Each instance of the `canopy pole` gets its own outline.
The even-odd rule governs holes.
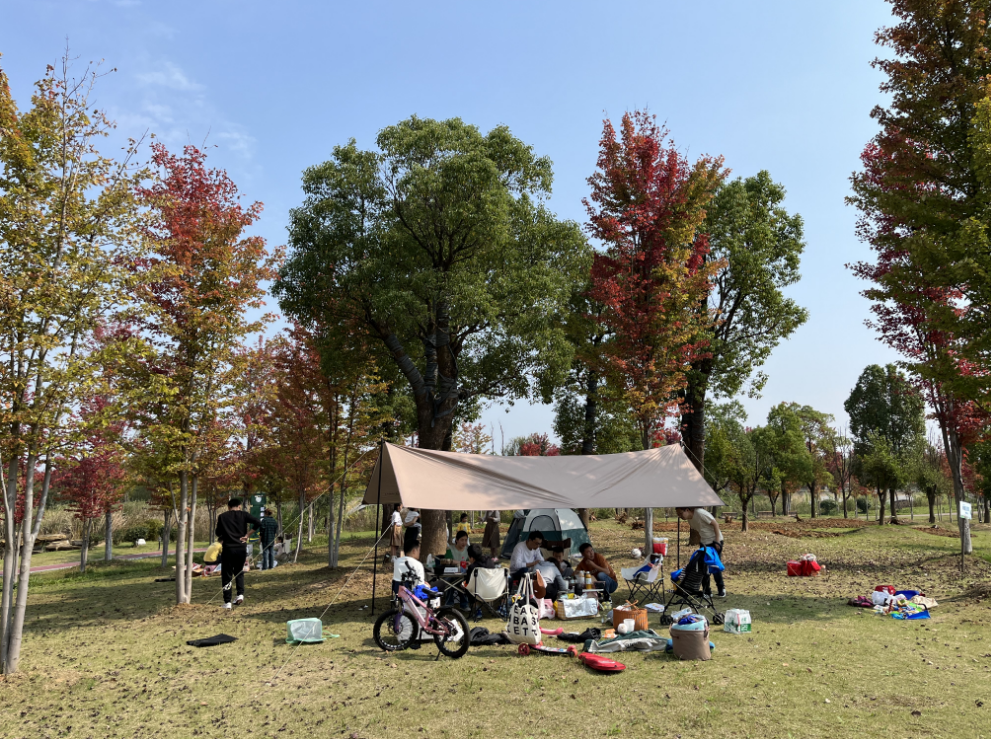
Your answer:
[[[677,551],[677,568],[680,569],[680,530],[681,518],[679,515],[677,518],[677,539],[676,543]]]
[[[378,465],[379,470],[378,479],[378,486],[376,508],[376,524],[375,529],[376,537],[373,570],[372,616],[375,614],[376,590],[377,580],[378,546],[381,535],[379,528],[379,516],[381,508],[381,492],[382,470],[384,455],[384,440],[380,440],[379,447],[380,445]]]

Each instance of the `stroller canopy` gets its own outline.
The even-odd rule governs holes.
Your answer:
[[[588,533],[579,516],[573,509],[542,508],[522,511],[522,516],[514,516],[504,542],[501,554],[505,558],[510,557],[513,549],[519,541],[525,541],[531,531],[539,531],[544,537],[545,542],[571,540],[571,551],[576,553],[581,544],[590,541]]]

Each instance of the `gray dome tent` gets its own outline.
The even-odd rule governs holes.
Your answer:
[[[503,558],[510,558],[513,549],[519,541],[525,541],[531,531],[538,531],[542,533],[546,542],[571,540],[572,552],[576,552],[582,543],[590,542],[587,530],[575,510],[568,508],[542,508],[522,510],[522,517],[515,514],[505,539],[501,554]]]

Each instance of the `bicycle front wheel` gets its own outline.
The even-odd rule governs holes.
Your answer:
[[[405,650],[419,637],[419,625],[406,613],[397,609],[391,609],[382,614],[377,620],[373,629],[374,642],[384,651],[393,652]]]
[[[434,640],[441,654],[456,659],[464,656],[468,651],[470,644],[470,636],[468,623],[462,614],[453,608],[441,608],[436,615],[436,620],[446,627],[447,634],[434,634]]]

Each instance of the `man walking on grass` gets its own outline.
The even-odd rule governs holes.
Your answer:
[[[215,533],[223,548],[221,556],[221,577],[223,589],[224,609],[228,610],[232,609],[232,582],[236,583],[237,595],[234,604],[239,605],[244,601],[244,568],[247,557],[248,525],[250,524],[255,532],[261,528],[261,522],[249,513],[241,510],[242,501],[238,498],[231,498],[228,503],[228,511],[218,516]]]
[[[274,550],[278,528],[278,522],[273,518],[269,509],[266,508],[262,510],[262,516],[259,535],[261,550],[261,563],[260,568],[263,570],[272,569],[275,565],[275,554]]]

